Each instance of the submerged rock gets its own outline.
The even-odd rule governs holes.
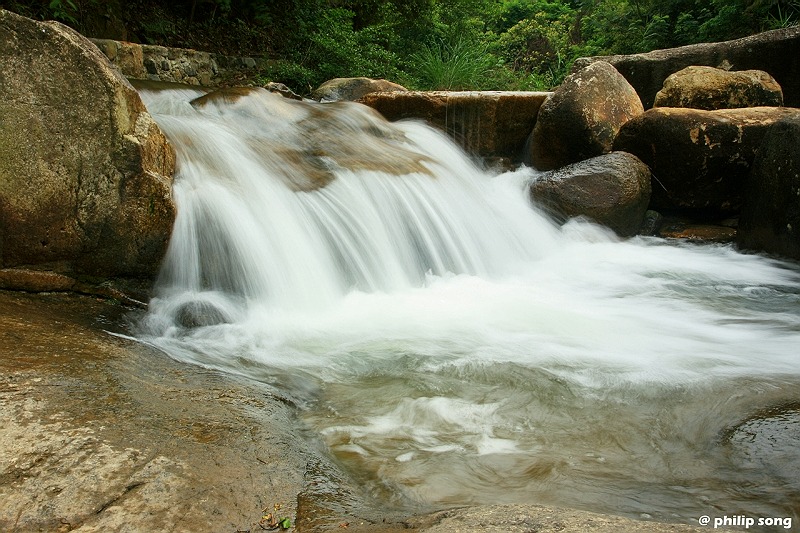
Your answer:
[[[632,236],[639,231],[648,205],[651,189],[649,168],[633,155],[623,152],[613,152],[560,168],[545,174],[530,184],[530,193],[532,200],[548,209],[558,218],[585,216],[612,229],[620,236]]]
[[[653,107],[683,107],[708,110],[783,105],[783,92],[774,78],[764,71],[752,70],[732,72],[707,66],[691,66],[669,76],[664,83],[664,87],[656,95]]]
[[[231,322],[231,317],[216,306],[209,302],[199,301],[193,301],[183,304],[176,312],[176,320],[177,324],[185,328],[191,328],[212,326]]]
[[[566,78],[562,84],[542,105],[531,136],[526,160],[540,170],[550,170],[599,155],[610,152],[614,139],[621,126],[644,111],[638,96],[628,82],[608,63],[596,62]]]
[[[69,28],[56,22],[39,23],[0,9],[0,117],[0,267],[37,266],[59,272],[98,277],[129,276],[154,277],[171,232],[175,211],[171,196],[171,179],[175,157],[163,134],[147,112],[136,91],[109,63],[93,44]]]
[[[800,489],[796,474],[800,459],[800,403],[792,403],[763,409],[725,431],[722,439],[736,457],[737,463],[743,470],[761,473],[766,472],[773,476],[784,479],[788,485],[796,490]]]
[[[635,155],[651,168],[654,178],[651,207],[657,210],[691,210],[712,215],[736,214],[742,206],[744,185],[760,145],[769,128],[778,120],[789,117],[800,117],[800,109],[768,107],[708,111],[684,108],[652,108],[623,126],[614,142],[614,149],[626,151]]]
[[[190,103],[198,109],[214,105],[224,114],[235,115],[241,127],[240,134],[252,151],[270,164],[270,170],[295,191],[310,191],[324,187],[334,179],[337,171],[376,171],[391,175],[430,174],[425,156],[413,150],[403,132],[390,124],[373,109],[353,102],[334,102],[326,104],[293,100],[274,94],[264,88],[230,88],[217,90],[197,98]],[[204,163],[212,169],[218,162],[209,160]]]

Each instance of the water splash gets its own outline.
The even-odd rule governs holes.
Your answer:
[[[334,453],[382,497],[442,504],[477,502],[539,502],[685,521],[708,512],[712,501],[720,511],[797,515],[798,488],[777,477],[755,484],[740,474],[721,436],[756,409],[796,399],[800,329],[800,272],[796,264],[736,252],[731,247],[687,245],[640,237],[622,242],[601,227],[575,220],[559,228],[528,204],[524,184],[534,176],[528,168],[493,177],[475,166],[449,140],[417,122],[387,124],[363,106],[293,102],[257,89],[206,96],[199,92],[143,92],[143,99],[179,152],[175,196],[180,210],[155,297],[139,337],[179,359],[253,377],[273,386],[305,407],[303,419],[324,438]]]

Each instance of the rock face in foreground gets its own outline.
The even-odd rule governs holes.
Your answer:
[[[550,170],[609,152],[616,134],[624,123],[643,112],[643,108],[638,96],[632,87],[610,64],[600,61],[592,64],[566,78],[562,84],[542,105],[531,136],[527,161],[540,170]]]
[[[738,212],[742,204],[743,188],[758,149],[768,129],[778,120],[789,117],[800,117],[800,109],[769,107],[708,111],[683,108],[653,108],[623,126],[614,143],[614,149],[634,154],[650,167],[654,176],[651,209],[690,210],[716,215],[730,215]]]
[[[737,240],[740,247],[748,249],[756,249],[800,259],[800,116],[779,121],[769,129],[759,150],[745,188],[745,198],[740,217]]]
[[[499,157],[517,161],[521,159],[526,140],[534,126],[541,106],[550,93],[542,92],[513,92],[497,91],[451,92],[440,91],[422,92],[382,92],[366,94],[359,101],[375,109],[390,121],[406,119],[419,119],[445,132],[469,153],[482,157]]]
[[[633,155],[623,152],[612,152],[549,172],[535,180],[530,187],[531,199],[551,211],[558,218],[585,216],[612,229],[620,236],[632,236],[639,231],[650,197],[651,189],[649,168]]]
[[[764,71],[752,70],[732,72],[707,66],[691,66],[672,74],[665,81],[663,87],[656,95],[653,107],[682,107],[709,110],[769,106],[783,106],[783,92],[773,77]]]
[[[129,83],[111,66],[95,46],[74,31],[56,22],[40,23],[0,10],[0,216],[0,267],[30,266],[71,274],[102,277],[127,276],[151,277],[156,271],[171,231],[175,209],[171,197],[171,180],[174,164],[174,152]]]
[[[800,107],[800,25],[788,28],[774,30],[735,40],[717,43],[704,43],[638,54],[582,58],[578,59],[573,66],[574,72],[593,62],[604,61],[611,63],[629,82],[636,89],[646,110],[652,106],[655,96],[668,76],[690,66],[698,65],[727,68],[733,70],[743,70],[756,69],[768,72],[782,86],[785,106]]]

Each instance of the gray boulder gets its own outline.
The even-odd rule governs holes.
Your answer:
[[[323,102],[345,101],[356,101],[368,93],[377,92],[385,92],[406,91],[407,89],[398,84],[382,79],[377,80],[364,77],[357,77],[355,78],[335,78],[324,83],[312,92],[312,99]]]
[[[632,87],[609,63],[595,62],[566,78],[560,87],[542,104],[528,144],[529,151],[525,160],[540,170],[550,170],[609,152],[616,134],[624,123],[643,112],[643,108],[638,96]]]
[[[174,153],[131,85],[110,64],[95,45],[69,28],[56,22],[40,23],[0,9],[0,218],[0,267],[32,267],[76,275],[105,278],[119,276],[152,277],[156,271],[170,235],[175,209],[171,196],[171,178],[174,166]]]
[[[772,75],[783,89],[784,105],[800,108],[800,25],[761,33],[732,41],[690,45],[638,54],[579,58],[573,65],[574,72],[594,62],[604,61],[613,65],[637,91],[645,108],[652,107],[656,93],[660,90],[668,76],[689,66],[698,65],[717,67],[725,67],[730,70],[745,70],[756,69],[765,71]]]
[[[587,217],[614,230],[619,236],[633,236],[639,231],[646,213],[651,193],[651,178],[650,169],[636,157],[626,152],[613,152],[586,160],[546,173],[531,183],[529,191],[533,202],[544,207],[559,219],[563,220],[579,216]]]
[[[742,203],[744,183],[750,171],[757,150],[770,126],[782,118],[800,116],[800,109],[771,107],[708,111],[684,108],[652,108],[623,126],[614,142],[614,149],[630,152],[638,157],[651,168],[654,178],[651,207],[657,210],[691,210],[697,214],[729,216],[738,213]]]
[[[691,66],[669,76],[665,81],[662,89],[656,95],[653,107],[682,107],[709,110],[767,106],[783,106],[783,94],[781,88],[771,75],[761,70],[750,70],[733,72],[706,66]]]
[[[738,245],[743,248],[764,251],[800,259],[800,116],[777,121],[767,132],[757,154],[747,181],[737,237]]]

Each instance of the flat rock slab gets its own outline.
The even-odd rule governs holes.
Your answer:
[[[152,349],[102,331],[117,324],[125,309],[93,298],[62,295],[34,295],[0,292],[0,531],[256,531],[264,509],[295,519],[297,495],[302,489],[307,458],[294,441],[291,408],[259,387],[197,367],[179,364]]]

